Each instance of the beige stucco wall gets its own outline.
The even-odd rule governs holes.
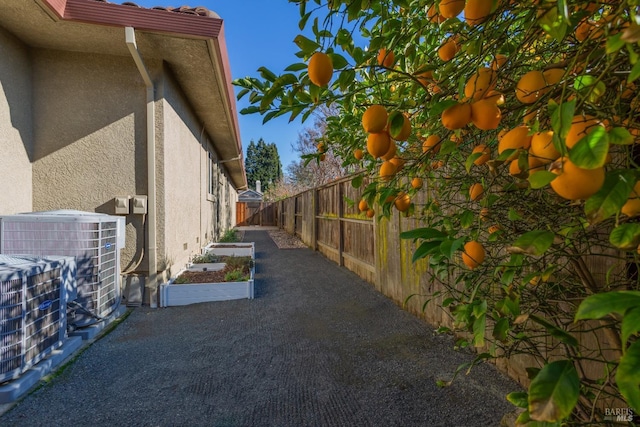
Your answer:
[[[144,85],[131,58],[35,49],[32,50],[34,99],[33,106],[35,150],[33,168],[33,210],[70,209],[114,214],[114,197],[146,193],[146,150],[145,146],[146,96]],[[127,216],[126,247],[121,254],[123,270],[132,267],[141,254],[143,240],[142,217],[131,215]]]
[[[28,49],[17,39],[0,28],[0,214],[11,214],[32,211],[32,170],[29,155],[32,149],[33,133],[31,110],[32,93],[31,80],[31,66]]]
[[[162,140],[162,174],[158,186],[158,197],[161,201],[163,222],[159,227],[159,236],[159,257],[163,257],[173,275],[186,264],[192,255],[199,253],[201,248],[209,242],[216,239],[220,233],[228,228],[230,213],[225,202],[228,193],[235,193],[225,174],[215,173],[217,186],[226,197],[222,201],[217,193],[212,195],[208,192],[209,160],[209,152],[213,155],[214,162],[218,159],[207,135],[203,130],[197,117],[191,109],[169,70],[165,70],[159,92],[162,129],[159,133]],[[214,165],[214,170],[224,169]],[[217,206],[220,202],[219,217]]]

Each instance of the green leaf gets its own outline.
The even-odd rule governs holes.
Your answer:
[[[640,306],[636,306],[638,307],[633,307],[626,311],[623,318],[621,329],[621,333],[623,348],[625,348],[628,341],[631,336],[639,332],[640,332]],[[638,368],[640,369],[640,365]]]
[[[611,54],[616,52],[625,46],[625,42],[622,38],[622,31],[616,34],[608,37],[606,43],[606,53]]]
[[[299,29],[302,31],[306,26],[308,20],[312,13],[310,12],[305,14],[301,17],[301,18],[298,24]]]
[[[476,217],[476,215],[473,211],[467,210],[466,210],[461,214],[460,219],[460,223],[461,227],[466,228],[470,227],[475,221]]]
[[[532,381],[529,388],[528,403],[528,408],[531,419],[538,421],[553,422],[557,422],[566,418],[570,415],[577,403],[579,397],[580,381],[578,374],[572,361],[568,360],[560,360],[545,365]]]
[[[449,259],[453,258],[456,251],[462,247],[466,239],[464,237],[453,240],[449,239],[443,240],[440,246],[440,252]]]
[[[511,208],[509,208],[508,215],[508,219],[511,221],[521,220],[522,218],[522,217],[515,209]]]
[[[344,92],[348,89],[351,84],[353,84],[356,78],[356,72],[352,69],[347,69],[340,72],[338,79],[338,83],[340,90]]]
[[[419,228],[400,233],[400,239],[422,239],[426,240],[435,239],[433,238],[442,240],[443,238],[447,237],[447,234],[439,230],[432,228]]]
[[[585,204],[585,214],[590,224],[596,224],[616,214],[626,202],[632,190],[635,183],[635,174],[631,171],[615,171],[606,175],[605,182],[598,192],[589,198]]]
[[[552,37],[559,42],[563,39],[566,33],[568,27],[566,22],[561,15],[558,14],[557,8],[552,8],[539,19],[538,23],[543,30]]]
[[[537,256],[541,255],[552,245],[554,238],[554,233],[542,230],[535,230],[526,233],[519,237],[513,244],[513,246],[520,249],[525,253]]]
[[[389,133],[392,138],[396,138],[401,132],[404,124],[404,116],[400,111],[395,111],[390,113],[388,118],[389,126]]]
[[[557,327],[557,326],[538,316],[532,314],[528,317],[536,323],[544,327],[551,336],[568,345],[574,346],[574,347],[578,346],[578,342],[576,338],[567,332]]]
[[[506,317],[502,317],[494,324],[493,334],[492,334],[494,338],[502,342],[506,342],[507,340],[509,328],[510,327],[508,319]]]
[[[310,56],[310,54],[318,50],[321,46],[317,43],[313,41],[302,35],[299,35],[294,38],[294,42],[300,49],[305,55]]]
[[[449,139],[446,139],[440,143],[440,149],[439,154],[444,155],[449,154],[457,150],[458,148],[457,144]]]
[[[635,342],[629,347],[624,355],[620,359],[616,374],[616,383],[620,392],[635,413],[640,413],[640,340]]]
[[[634,143],[634,138],[631,134],[626,128],[622,127],[615,127],[609,131],[609,143],[617,145],[630,145]]]
[[[294,63],[285,68],[285,71],[290,71],[295,72],[303,70],[306,70],[308,67],[309,66],[305,63]]]
[[[439,249],[441,242],[438,240],[433,240],[429,241],[424,241],[416,250],[413,255],[412,260],[414,263],[419,260],[433,253],[438,252],[435,250]]]
[[[627,83],[631,83],[637,79],[640,75],[640,61],[637,61],[634,66],[633,66],[629,75],[627,79]]]
[[[640,223],[625,223],[614,228],[610,234],[610,243],[616,247],[623,250],[635,250],[640,243]]]
[[[531,188],[535,189],[539,189],[544,187],[554,180],[558,175],[552,172],[547,171],[543,170],[544,171],[537,171],[530,174],[528,178]]]
[[[599,319],[612,313],[623,315],[630,308],[640,307],[640,291],[613,291],[591,295],[584,299],[578,308],[575,317],[575,321],[589,319]]]
[[[485,154],[481,152],[477,152],[469,155],[466,160],[465,164],[465,168],[468,174],[470,172],[471,168],[476,160]]]
[[[506,399],[515,406],[521,408],[527,408],[528,406],[528,393],[524,392],[512,392],[512,393],[507,394]]]
[[[332,53],[328,54],[332,60],[334,70],[339,70],[346,67],[348,65],[348,61],[342,55],[335,53]]]
[[[351,184],[353,188],[358,188],[362,186],[363,180],[363,175],[358,175],[351,180]]]
[[[486,317],[486,314],[482,314],[481,316],[477,317],[473,323],[473,332],[474,336],[473,339],[473,343],[475,347],[480,347],[484,346],[485,342]]]
[[[570,150],[569,155],[570,160],[577,166],[584,169],[594,169],[604,166],[609,149],[609,144],[608,135],[604,127],[597,126],[583,138]]]
[[[560,152],[564,152],[560,148],[565,146],[563,142],[565,139],[571,126],[575,111],[576,101],[575,99],[570,101],[562,103],[551,111],[551,122],[553,133],[554,131],[553,138],[554,145]]]

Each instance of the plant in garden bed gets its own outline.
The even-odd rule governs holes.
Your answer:
[[[249,280],[251,270],[253,266],[253,261],[250,257],[238,256],[218,256],[216,262],[225,262],[224,268],[220,270],[190,271],[184,271],[174,280],[173,284],[202,283],[214,283],[223,282],[244,281]],[[203,261],[204,263],[213,261]]]
[[[509,395],[509,401],[526,409],[517,422],[523,425],[601,422],[605,407],[619,407],[621,400],[640,413],[640,287],[639,283],[640,195],[638,160],[640,156],[640,97],[636,86],[640,71],[640,18],[635,1],[586,2],[582,1],[537,2],[377,0],[334,0],[325,8],[316,2],[298,0],[301,27],[311,31],[294,39],[305,62],[320,50],[324,60],[293,64],[279,76],[262,66],[259,77],[235,81],[253,105],[241,112],[264,114],[265,121],[284,114],[305,119],[321,104],[335,105],[339,116],[329,118],[323,142],[348,165],[360,166],[373,180],[361,190],[367,214],[389,217],[395,209],[428,225],[404,232],[402,236],[415,244],[414,261],[428,265],[427,275],[443,288],[439,295],[415,295],[427,305],[437,296],[462,344],[478,348],[478,360],[522,354],[534,357],[528,393]],[[362,188],[363,179],[355,177],[352,185]],[[320,161],[320,154],[305,156]],[[453,3],[463,8],[450,10]]]
[[[239,240],[236,229],[228,229],[219,240],[221,243],[225,243],[238,242]]]

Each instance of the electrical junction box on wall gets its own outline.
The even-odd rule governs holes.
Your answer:
[[[132,197],[132,204],[133,214],[146,214],[147,212],[147,196],[141,195],[136,195]]]
[[[121,197],[115,197],[114,201],[115,207],[115,214],[118,215],[128,215],[129,213],[129,201],[130,197],[128,196],[123,196]]]

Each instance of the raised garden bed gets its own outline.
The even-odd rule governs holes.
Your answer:
[[[246,298],[253,299],[254,295],[255,252],[254,243],[210,244],[205,247],[201,256],[194,257],[194,262],[165,284],[160,285],[160,307],[184,305],[202,302],[220,301]]]

